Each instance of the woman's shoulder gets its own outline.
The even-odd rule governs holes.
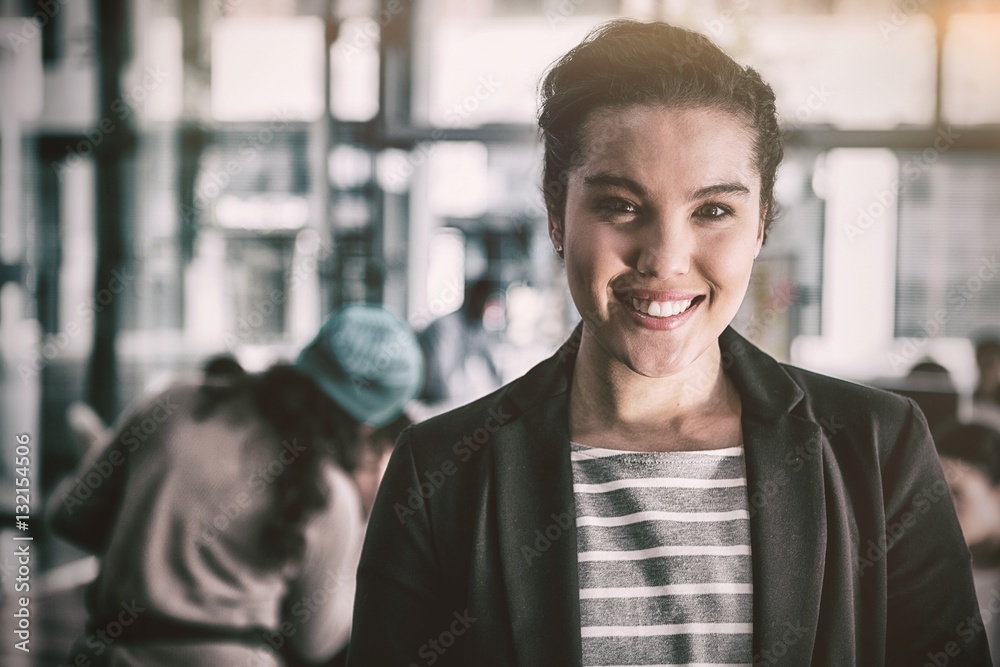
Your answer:
[[[800,414],[820,424],[833,435],[853,436],[868,442],[884,443],[897,440],[901,435],[915,429],[926,429],[926,422],[921,411],[911,399],[895,393],[849,380],[826,375],[787,364],[781,365],[803,392]]]
[[[907,410],[909,401],[901,395],[852,380],[830,376],[788,364],[781,364],[782,367],[802,389],[807,400],[822,400],[826,402],[843,402],[848,405],[860,403],[884,407],[889,410]]]

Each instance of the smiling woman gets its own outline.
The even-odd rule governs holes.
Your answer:
[[[754,259],[763,242],[764,226],[760,203],[760,180],[753,157],[752,136],[738,116],[708,108],[676,108],[660,104],[604,109],[592,115],[581,128],[585,143],[578,165],[569,172],[564,215],[550,214],[550,233],[556,246],[563,245],[569,289],[579,310],[586,315],[570,400],[570,436],[575,442],[655,449],[711,448],[739,444],[738,405],[726,382],[700,382],[701,376],[723,379],[718,337],[734,318],[746,291]],[[669,427],[676,436],[666,441],[654,436]],[[715,427],[706,432],[704,416],[710,416]],[[718,408],[736,419],[719,419]]]
[[[925,420],[910,400],[781,365],[730,329],[775,212],[772,189],[782,153],[773,92],[754,70],[740,66],[701,35],[660,23],[616,21],[601,26],[554,65],[544,79],[539,121],[545,146],[543,183],[551,242],[565,262],[569,290],[583,321],[559,353],[488,397],[404,431],[390,463],[372,514],[359,572],[349,663],[467,665],[843,665],[989,664],[983,635],[962,631],[978,614],[966,549],[951,505],[925,502],[928,489],[946,488]],[[506,419],[417,510],[404,516],[393,512],[497,411]],[[475,620],[460,638],[447,633],[456,612]],[[429,656],[420,649],[440,636],[442,649]]]

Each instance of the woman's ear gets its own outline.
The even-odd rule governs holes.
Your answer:
[[[765,235],[767,212],[765,208],[761,215],[756,240],[756,246],[754,255],[754,259],[757,258],[762,248],[765,239]]]
[[[548,214],[548,230],[550,239],[554,248],[559,255],[562,256],[564,243],[563,228],[563,220],[550,211]]]

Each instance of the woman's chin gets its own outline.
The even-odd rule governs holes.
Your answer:
[[[675,376],[683,372],[691,366],[692,360],[681,354],[672,355],[652,354],[647,353],[643,354],[632,354],[624,356],[622,360],[629,369],[638,375],[652,379],[660,379]]]

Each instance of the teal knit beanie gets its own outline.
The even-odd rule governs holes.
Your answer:
[[[360,422],[380,427],[389,423],[401,413],[405,404],[417,395],[423,383],[424,361],[414,334],[403,322],[382,307],[373,305],[348,305],[329,318],[312,341],[302,350],[296,361],[296,366],[313,378],[324,392],[349,414]]]

